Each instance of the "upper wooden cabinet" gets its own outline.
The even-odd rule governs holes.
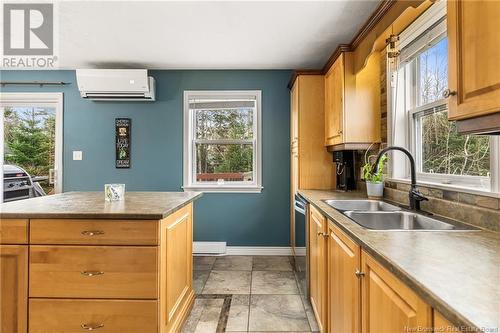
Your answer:
[[[447,5],[449,72],[449,87],[451,94],[449,100],[449,120],[460,120],[500,112],[500,36],[497,32],[500,28],[500,1],[479,0],[475,1],[449,1]]]
[[[370,56],[365,67],[357,73],[353,73],[353,52],[342,52],[325,75],[325,146],[333,146],[338,149],[353,149],[364,148],[368,144],[375,142],[380,142],[380,54],[376,52]]]

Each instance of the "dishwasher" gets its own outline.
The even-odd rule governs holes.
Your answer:
[[[309,223],[308,216],[308,205],[307,201],[297,194],[295,194],[294,203],[294,216],[293,225],[294,237],[292,237],[293,257],[294,269],[299,285],[300,293],[308,298],[309,291],[308,274],[308,243],[307,245]]]

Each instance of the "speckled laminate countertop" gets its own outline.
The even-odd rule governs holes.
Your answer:
[[[108,202],[104,201],[104,192],[67,192],[65,193],[23,200],[0,204],[0,218],[85,218],[108,219],[161,219],[171,214],[186,205],[195,200],[202,195],[200,192],[126,192],[124,201]]]
[[[500,234],[483,230],[475,231],[375,231],[365,229],[326,204],[321,199],[353,199],[366,197],[359,193],[345,193],[310,190],[300,190],[299,194],[307,200],[355,240],[369,253],[403,281],[433,307],[444,315],[451,323],[471,329],[488,329],[492,332],[497,332],[500,327]]]

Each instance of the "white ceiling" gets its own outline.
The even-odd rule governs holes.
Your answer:
[[[68,69],[81,68],[116,68],[181,69],[314,69],[321,68],[339,43],[348,43],[379,4],[379,0],[345,0],[341,1],[279,1],[275,2],[259,1],[235,2],[205,1],[174,2],[158,1],[79,1],[59,2],[56,14],[59,20],[59,67]]]

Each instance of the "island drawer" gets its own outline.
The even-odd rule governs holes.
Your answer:
[[[29,279],[29,297],[89,298],[120,298],[143,299],[158,299],[158,282],[157,277],[158,267],[156,247],[114,246],[44,246],[34,245],[30,246],[29,265],[30,270]]]
[[[5,219],[1,218],[0,221],[0,244],[28,244],[28,219]]]
[[[152,301],[138,300],[134,301],[124,300],[98,300],[44,299],[30,299],[29,304],[29,333],[78,333],[95,330],[104,333],[156,333],[158,330],[157,301]]]
[[[32,219],[30,222],[30,242],[33,244],[70,244],[93,245],[158,245],[158,220],[103,220],[81,219]]]

